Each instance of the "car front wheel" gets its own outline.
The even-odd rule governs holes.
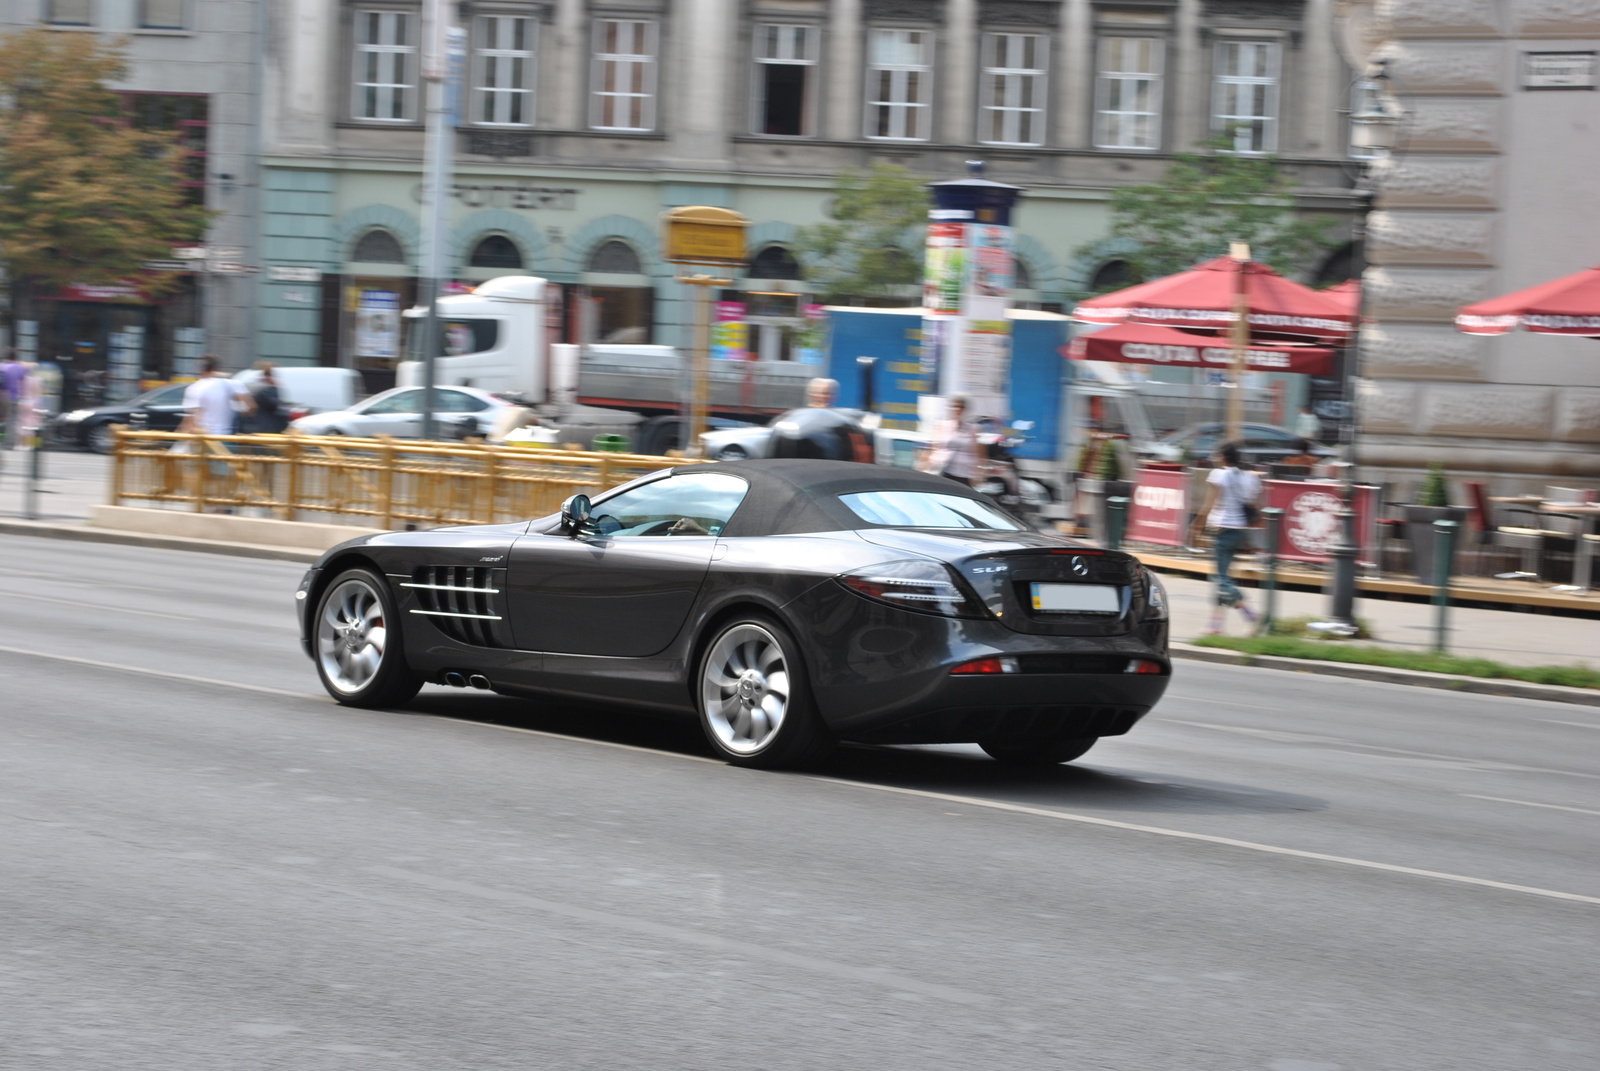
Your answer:
[[[115,445],[115,438],[114,421],[104,421],[94,425],[86,432],[85,437],[87,444],[94,452],[104,455],[112,453]]]
[[[1038,741],[1020,740],[990,741],[979,741],[979,746],[994,759],[1000,762],[1014,765],[1043,766],[1070,762],[1080,757],[1093,747],[1099,737],[1061,738]]]
[[[376,573],[364,568],[353,568],[340,573],[325,589],[317,605],[314,630],[314,657],[319,675],[329,695],[342,704],[360,707],[387,707],[405,703],[415,696],[424,681],[407,664],[401,639],[400,619],[387,585]]]
[[[750,615],[723,625],[705,650],[699,665],[697,696],[702,726],[714,751],[734,765],[775,768],[800,766],[824,754],[834,743],[815,708],[798,645],[787,630],[765,615]]]

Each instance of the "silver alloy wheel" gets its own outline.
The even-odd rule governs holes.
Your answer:
[[[756,624],[743,623],[721,634],[705,658],[702,680],[702,701],[707,723],[722,747],[737,755],[753,755],[763,750],[778,735],[790,705],[790,684],[787,662],[781,645],[773,634]]]
[[[92,426],[88,433],[88,444],[93,451],[100,454],[109,454],[114,450],[115,442],[111,420]]]
[[[325,677],[331,686],[343,694],[354,694],[368,685],[382,666],[386,648],[387,632],[381,599],[370,583],[359,579],[342,581],[326,598],[317,625],[317,654]]]

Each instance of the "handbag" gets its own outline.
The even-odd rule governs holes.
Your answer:
[[[1254,528],[1259,526],[1261,516],[1259,507],[1254,500],[1246,500],[1236,487],[1235,492],[1240,499],[1242,513],[1244,518],[1245,527]],[[1237,473],[1243,474],[1242,470],[1235,469]]]

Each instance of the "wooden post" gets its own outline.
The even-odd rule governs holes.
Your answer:
[[[1232,356],[1230,367],[1226,416],[1226,439],[1237,442],[1241,439],[1244,420],[1244,385],[1247,372],[1247,354],[1250,336],[1248,317],[1247,269],[1250,258],[1248,243],[1234,242],[1230,246],[1230,254],[1236,265],[1233,307],[1234,319],[1231,332]]]

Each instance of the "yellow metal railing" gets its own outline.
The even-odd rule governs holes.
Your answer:
[[[123,429],[117,434],[108,498],[112,505],[179,506],[199,513],[211,508],[260,509],[287,520],[365,519],[370,527],[516,521],[555,513],[564,499],[576,493],[597,493],[653,471],[694,462],[686,459],[600,452],[543,450],[470,443],[461,444],[297,435],[209,435]]]

